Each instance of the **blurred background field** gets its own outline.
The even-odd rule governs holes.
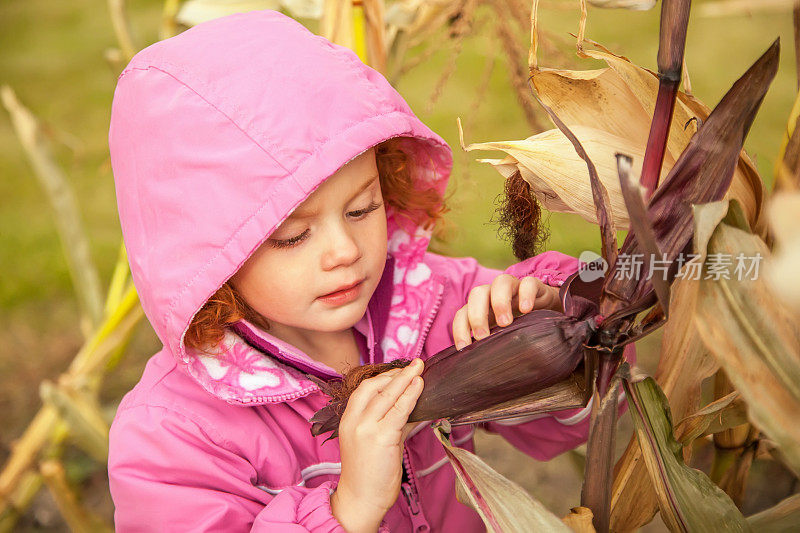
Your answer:
[[[104,50],[117,45],[105,1],[48,2],[41,0],[13,0],[0,3],[0,84],[8,84],[24,104],[43,122],[58,160],[74,188],[102,282],[107,284],[117,257],[120,235],[107,142],[107,125],[117,72],[104,58]],[[4,110],[0,115],[0,323],[0,460],[7,458],[10,447],[40,406],[38,384],[63,372],[83,341],[78,325],[78,306],[50,208]],[[493,13],[479,13],[473,34],[467,38],[457,59],[448,48],[441,50],[399,80],[397,87],[416,113],[454,149],[455,165],[450,183],[452,232],[449,242],[437,251],[455,256],[471,255],[487,266],[502,268],[515,261],[508,243],[498,238],[492,218],[503,178],[491,167],[474,161],[479,157],[497,157],[497,153],[466,153],[460,150],[456,117],[463,119],[465,143],[526,138],[532,134],[509,81],[505,57],[487,19]],[[769,187],[785,123],[797,91],[791,15],[789,11],[704,19],[694,12],[690,23],[685,56],[694,95],[711,107],[777,36],[784,43],[780,68],[745,145]],[[495,436],[478,435],[478,451],[505,475],[520,482],[560,516],[579,502],[581,473],[573,464],[575,456],[565,455],[543,466],[515,451]],[[658,8],[644,12],[590,9],[586,36],[654,71],[658,44]],[[575,57],[573,32],[578,28],[577,2],[543,2],[540,25],[554,37],[563,55],[538,54],[541,66],[586,69],[601,65]],[[141,322],[124,361],[107,377],[100,399],[112,406],[137,382],[146,359],[161,347],[147,322]],[[548,214],[550,236],[544,247],[577,256],[583,250],[599,251],[598,229],[576,215]],[[85,504],[110,520],[113,510],[107,493],[105,468],[74,449],[66,462],[68,479],[81,483]],[[137,46],[144,47],[157,39],[163,1],[128,0],[128,9]],[[64,525],[43,490],[30,514],[19,524],[22,529],[64,529]],[[644,370],[653,370],[660,339],[658,332],[637,345]],[[455,60],[457,67],[429,112],[428,105],[442,72]],[[477,91],[494,57],[487,89]],[[630,430],[618,434],[619,447],[626,445]],[[530,36],[519,32],[523,48],[527,50]],[[752,476],[769,475],[754,468]]]

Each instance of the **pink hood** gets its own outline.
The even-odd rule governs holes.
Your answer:
[[[179,365],[215,395],[232,403],[276,400],[317,389],[294,370],[275,362],[252,365],[243,354],[230,354],[232,368],[188,353],[182,340],[193,316],[287,216],[325,179],[357,155],[388,138],[403,136],[420,169],[420,187],[434,187],[444,193],[452,165],[452,153],[446,142],[419,121],[403,99],[380,74],[363,64],[354,52],[313,34],[293,19],[271,10],[229,16],[198,25],[171,39],[156,43],[139,52],[119,77],[112,108],[109,139],[122,230],[134,280],[144,311],[163,344],[177,357]],[[388,359],[419,351],[402,325],[411,324],[425,302],[414,296],[429,293],[430,269],[421,264],[431,233],[409,225],[388,208],[389,254],[393,257],[394,301],[404,302],[382,327],[388,331],[382,346]],[[281,346],[287,357],[329,371],[286,344]],[[264,340],[280,343],[268,334],[257,332]],[[360,328],[367,332],[367,316]]]

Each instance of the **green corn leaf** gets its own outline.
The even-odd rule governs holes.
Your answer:
[[[752,531],[749,525],[731,499],[703,473],[684,464],[682,454],[682,445],[674,439],[670,410],[666,397],[653,379],[646,377],[624,382],[637,437],[639,441],[645,463],[657,494],[662,518],[671,531],[691,532]]]

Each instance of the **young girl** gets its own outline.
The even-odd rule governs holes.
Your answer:
[[[427,423],[406,423],[424,384],[419,377],[427,357],[455,343],[463,345],[488,335],[489,327],[536,308],[560,308],[556,289],[578,266],[577,259],[549,251],[500,271],[483,267],[471,258],[449,258],[426,251],[433,227],[444,211],[442,198],[453,162],[450,148],[425,126],[380,74],[361,63],[354,53],[306,30],[301,24],[275,11],[257,11],[209,21],[140,51],[119,77],[112,107],[109,140],[121,225],[133,276],[145,313],[165,347],[149,360],[139,384],[122,400],[110,433],[109,474],[117,531],[198,531],[484,531],[479,515],[455,499],[453,470]],[[586,440],[589,409],[478,425],[497,433],[534,458],[546,460]],[[363,382],[351,397],[336,439],[311,436],[309,419],[329,400],[310,376],[329,381],[358,365],[399,358],[419,361]],[[453,442],[473,452],[474,426],[455,426]]]

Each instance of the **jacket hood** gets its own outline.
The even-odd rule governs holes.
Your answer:
[[[145,313],[158,336],[184,369],[219,396],[207,367],[200,367],[183,345],[183,337],[196,312],[316,187],[355,156],[387,139],[399,136],[420,170],[415,178],[420,188],[434,187],[443,195],[452,166],[452,153],[446,142],[423,124],[381,74],[362,63],[355,53],[312,33],[294,19],[273,10],[237,14],[205,22],[141,50],[119,76],[111,109],[109,143],[121,227],[134,282]],[[415,289],[431,276],[421,261],[430,240],[430,232],[414,226],[387,206],[388,248],[393,260],[391,299]],[[385,347],[397,345],[397,331]],[[309,388],[295,383],[288,391]]]

